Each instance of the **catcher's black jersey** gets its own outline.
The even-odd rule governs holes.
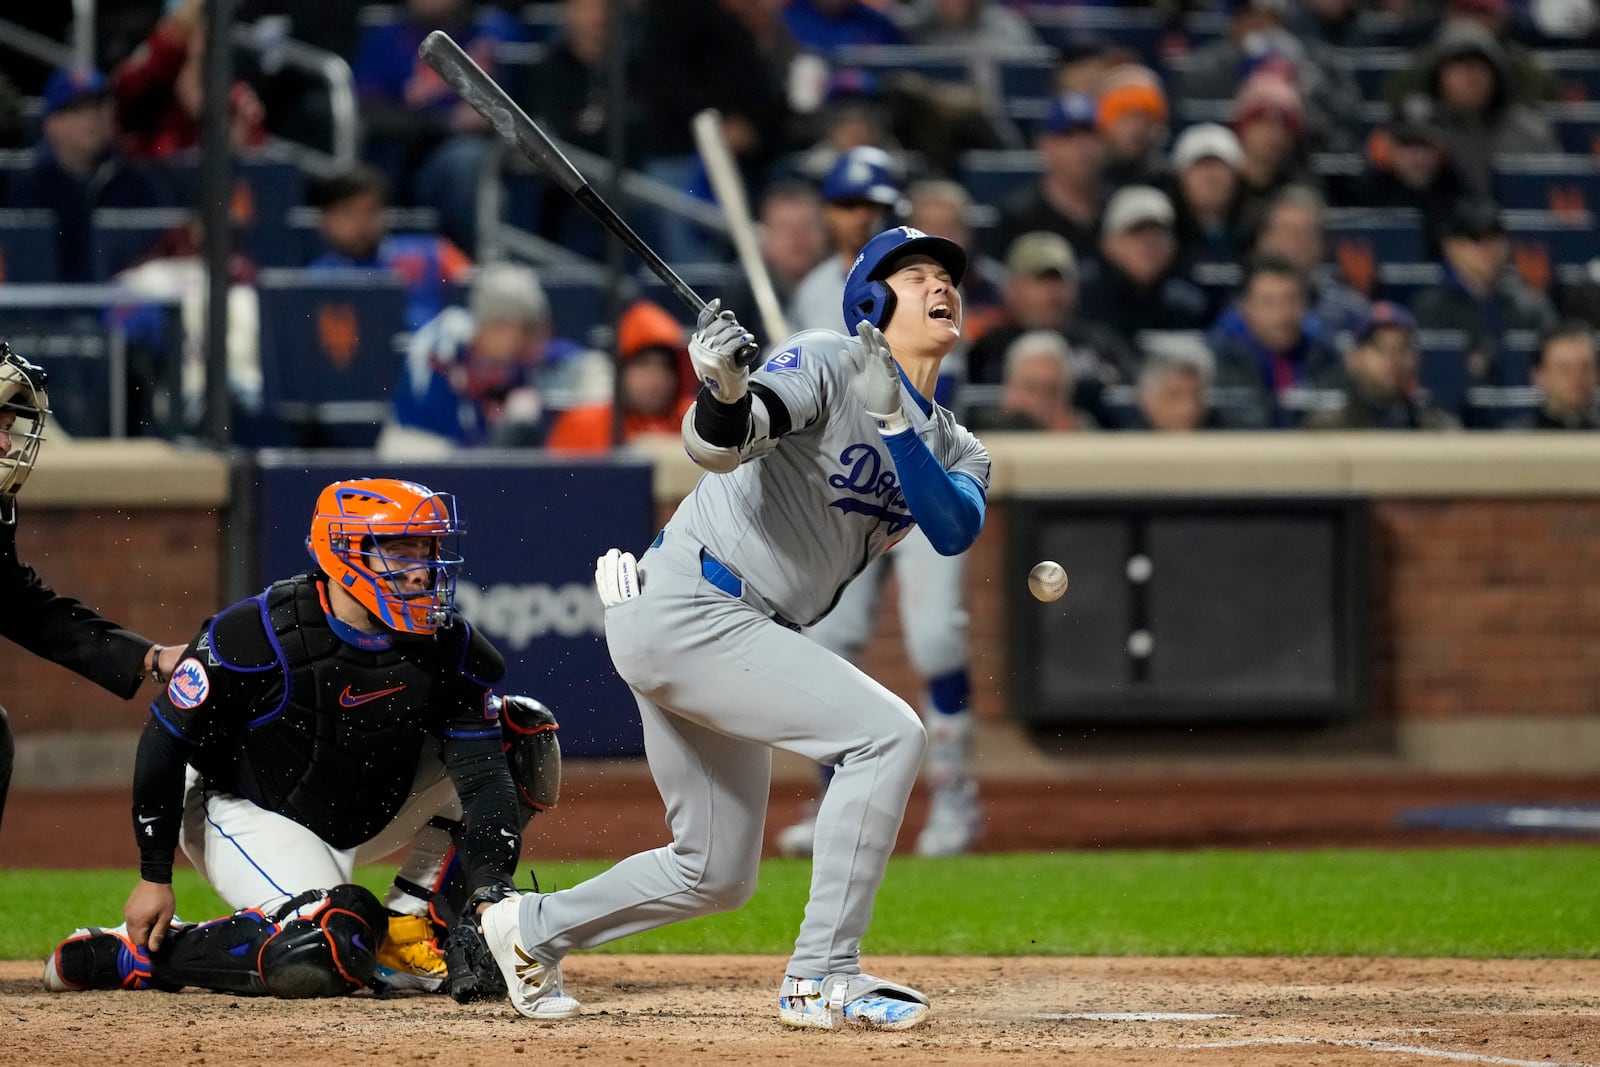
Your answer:
[[[454,739],[499,743],[500,726],[487,691],[503,675],[504,663],[493,647],[458,616],[431,638],[392,637],[387,647],[363,648],[339,636],[329,623],[322,580],[310,575],[282,581],[218,614],[189,649],[152,711],[163,727],[190,747],[189,761],[204,776],[206,787],[238,795],[304,825],[334,847],[349,848],[371,838],[393,818],[409,794],[426,735]]]

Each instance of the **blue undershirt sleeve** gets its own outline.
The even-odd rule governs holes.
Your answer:
[[[946,471],[912,428],[883,438],[894,461],[901,488],[913,517],[937,552],[946,556],[958,555],[972,545],[982,527],[986,509],[985,491],[977,481],[965,473]]]

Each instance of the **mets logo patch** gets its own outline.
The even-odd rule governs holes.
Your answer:
[[[181,709],[192,709],[203,703],[209,695],[210,688],[209,679],[203,666],[198,659],[191,657],[180,663],[174,671],[168,689],[168,696],[174,706]]]
[[[798,368],[801,363],[801,352],[798,346],[785,351],[771,358],[765,365],[764,370],[769,371],[778,371]]]

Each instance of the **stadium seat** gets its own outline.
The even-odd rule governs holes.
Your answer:
[[[1527,155],[1503,155],[1496,157],[1494,166],[1496,198],[1507,209],[1546,210],[1569,214],[1600,210],[1600,160],[1593,156],[1531,154]]]
[[[1325,217],[1325,230],[1330,257],[1338,265],[1347,282],[1362,292],[1370,295],[1377,289],[1377,264],[1421,261],[1427,254],[1421,214],[1410,209],[1382,209],[1336,208],[1328,211]]]
[[[1464,332],[1449,330],[1423,330],[1417,334],[1420,360],[1419,383],[1435,406],[1460,418],[1464,411],[1469,383],[1466,363],[1467,357],[1468,337]]]
[[[1595,253],[1595,216],[1591,213],[1563,214],[1547,211],[1506,211],[1503,216],[1511,243],[1512,260],[1523,280],[1536,290],[1549,292],[1560,276],[1562,267],[1586,263]]]
[[[975,204],[997,207],[1036,182],[1043,170],[1042,158],[1034,151],[972,150],[962,154],[958,166],[958,178],[971,195]]]
[[[241,250],[259,267],[290,267],[301,265],[301,246],[289,223],[290,211],[306,202],[306,178],[293,162],[271,155],[259,154],[236,160],[230,211],[240,234]],[[167,164],[166,171],[179,203],[199,203],[201,181],[197,159],[190,156]]]
[[[1046,3],[1025,6],[1024,13],[1046,43],[1056,47],[1073,44],[1087,37],[1126,47],[1138,53],[1146,63],[1160,63],[1168,37],[1182,37],[1182,31],[1170,24],[1165,14],[1152,8],[1084,6]]]
[[[405,326],[405,291],[401,279],[374,280],[368,272],[314,272],[278,269],[262,271],[258,279],[261,331],[260,346],[264,411],[290,428],[294,445],[370,448],[389,413],[389,391],[399,369],[394,342]]]
[[[53,283],[59,281],[58,231],[53,212],[42,210],[0,210],[0,284]]]
[[[543,266],[535,268],[550,305],[554,332],[558,336],[587,344],[594,329],[609,322],[605,271],[585,268]]]
[[[1355,48],[1344,51],[1364,101],[1378,101],[1382,99],[1385,86],[1396,73],[1410,67],[1415,61],[1414,55],[1409,50],[1390,48]]]
[[[831,57],[830,64],[834,70],[857,68],[871,72],[881,80],[897,73],[916,74],[933,81],[966,84],[972,81],[972,54],[968,49],[939,46],[896,45],[850,46],[840,49]]]
[[[1561,95],[1564,100],[1600,101],[1600,51],[1562,48],[1541,51],[1536,54],[1537,61],[1559,79],[1562,91]]]
[[[1551,123],[1564,152],[1582,156],[1600,156],[1600,99],[1545,105],[1541,111]]]
[[[192,216],[190,210],[177,208],[102,208],[91,214],[91,261],[95,279],[105,281],[148,256],[170,234],[186,225]]]

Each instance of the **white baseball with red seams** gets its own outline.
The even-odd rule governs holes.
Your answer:
[[[1047,602],[1058,600],[1066,591],[1068,584],[1068,574],[1058,562],[1047,560],[1036,564],[1029,573],[1028,580],[1029,590],[1036,599]]]

